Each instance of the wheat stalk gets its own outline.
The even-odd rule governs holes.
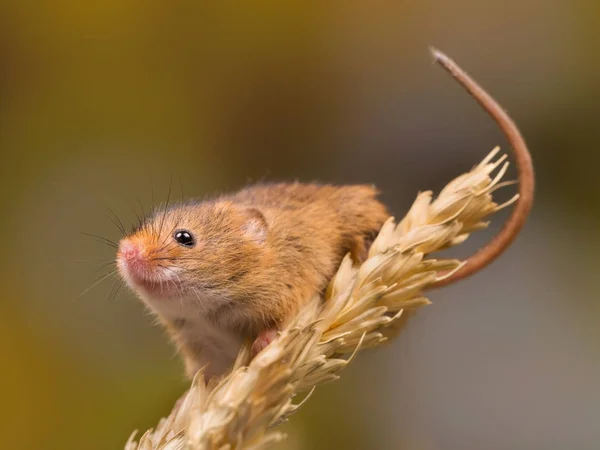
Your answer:
[[[248,360],[248,347],[243,348],[232,372],[222,380],[206,386],[199,375],[181,402],[166,419],[162,419],[154,430],[149,430],[135,443],[133,435],[125,446],[126,450],[159,450],[260,449],[285,437],[273,427],[283,422],[302,405],[292,401],[296,394],[313,390],[317,385],[337,379],[359,349],[377,346],[398,333],[408,316],[420,307],[431,303],[422,293],[441,279],[450,275],[462,265],[458,260],[440,259],[426,259],[425,255],[463,242],[472,232],[486,227],[485,218],[515,200],[517,196],[503,205],[495,204],[491,195],[494,190],[509,183],[498,183],[507,170],[505,155],[493,161],[500,149],[496,148],[476,167],[449,183],[433,201],[431,192],[420,193],[405,218],[397,226],[392,217],[385,223],[370,249],[367,260],[357,267],[346,257],[331,282],[323,299],[315,298],[275,340],[246,366],[241,363]]]

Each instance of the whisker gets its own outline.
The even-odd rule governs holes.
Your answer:
[[[126,282],[121,278],[117,278],[113,283],[111,287],[111,288],[107,294],[104,299],[104,303],[105,302],[109,299],[113,302],[116,298],[117,293],[118,293],[124,284]],[[115,285],[117,286],[115,291]]]
[[[116,300],[116,297],[121,288],[123,287],[125,283],[124,280],[121,279],[121,280],[116,290],[113,295],[112,300],[112,301]]]
[[[115,278],[110,288],[105,296],[103,300],[103,303],[107,303],[106,302],[109,297],[115,286],[119,281],[119,278]]]
[[[181,279],[179,275],[176,271],[169,267],[164,266],[160,266],[170,271],[174,274],[177,279],[177,283],[176,284],[174,280],[169,280],[170,284],[171,282],[173,286],[176,290],[182,284]]]
[[[102,276],[75,298],[75,300],[77,300],[83,296],[93,288],[106,279],[113,275],[118,271],[116,269]]]
[[[172,189],[172,176],[171,174],[170,180],[168,193],[166,202],[164,208],[164,212],[161,221],[159,232],[157,235],[158,238],[162,232],[162,230],[167,213],[171,195]]]
[[[165,244],[167,239],[172,235],[174,231],[177,227],[177,225],[174,225],[170,231],[170,232],[165,235],[165,237],[162,242],[163,246]]]
[[[118,244],[111,240],[107,238],[97,235],[89,233],[83,232],[81,232],[81,234],[94,238],[99,241],[104,243],[116,249],[118,249]]]
[[[181,261],[199,261],[203,259],[199,258],[192,258],[172,257],[154,257],[156,258],[151,258],[152,261],[160,261],[164,260],[165,261],[176,261],[174,262]]]
[[[123,237],[127,234],[124,226],[122,222],[116,213],[109,207],[107,207],[108,210],[110,214],[109,215],[110,220],[113,222],[120,232]]]
[[[143,205],[140,198],[138,196],[137,201],[138,203],[142,212],[142,220],[144,224],[147,222],[147,216]]]
[[[154,185],[151,185],[151,199],[152,203],[151,216],[154,217],[157,213],[157,209],[155,201]],[[151,226],[150,224],[151,230],[153,235],[156,235],[155,222],[156,221],[152,221]]]
[[[101,270],[111,265],[116,265],[116,261],[112,260],[104,263],[95,270]]]
[[[99,259],[79,259],[73,260],[74,262],[79,263],[106,263],[111,261],[114,262],[114,260],[107,261],[107,260],[103,258],[101,259],[97,258]]]
[[[163,242],[161,247],[158,249],[153,251],[154,254],[158,254],[169,251],[170,250],[173,248],[175,248],[178,244],[174,242],[170,242],[166,243]]]
[[[137,230],[141,228],[143,224],[142,219],[139,214],[135,207],[133,205],[129,200],[129,199],[125,197],[125,200],[131,210],[135,216],[137,220],[137,226],[135,223],[132,227],[133,231]]]
[[[183,184],[181,176],[179,176],[179,180],[181,195],[181,203],[183,206],[184,202],[184,195]]]
[[[157,265],[160,267],[171,272],[176,276],[177,276],[179,282],[181,281],[178,274],[176,273],[178,272],[171,267],[163,265]]]

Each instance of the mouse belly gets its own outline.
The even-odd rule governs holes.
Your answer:
[[[230,370],[244,341],[243,337],[222,327],[218,327],[204,318],[196,318],[180,323],[178,330],[171,335],[178,345],[184,357],[187,375],[192,378],[198,370],[202,369],[206,380],[224,374]]]
[[[244,342],[248,336],[242,334],[239,327],[232,323],[220,323],[216,314],[220,307],[228,302],[227,297],[203,294],[201,303],[197,297],[191,298],[164,298],[141,292],[140,298],[158,317],[166,328],[184,359],[187,375],[191,378],[202,368],[206,380],[226,373],[232,366]]]

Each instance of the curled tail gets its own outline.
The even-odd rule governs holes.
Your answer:
[[[479,271],[499,257],[510,245],[519,233],[525,223],[533,204],[535,184],[535,178],[532,159],[524,139],[513,121],[498,103],[454,62],[448,56],[436,49],[431,48],[431,52],[436,62],[451,74],[494,120],[502,130],[513,150],[518,174],[519,190],[519,198],[510,216],[505,223],[502,229],[490,242],[467,259],[463,267],[451,276],[437,282],[433,287],[439,287],[454,283]]]

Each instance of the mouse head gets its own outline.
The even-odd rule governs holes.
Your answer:
[[[158,211],[142,225],[120,241],[117,257],[117,266],[121,275],[130,287],[156,312],[165,315],[178,315],[194,308],[202,308],[207,312],[219,306],[219,303],[230,301],[258,268],[266,254],[266,241],[268,237],[268,226],[260,210],[222,201],[185,204]]]

